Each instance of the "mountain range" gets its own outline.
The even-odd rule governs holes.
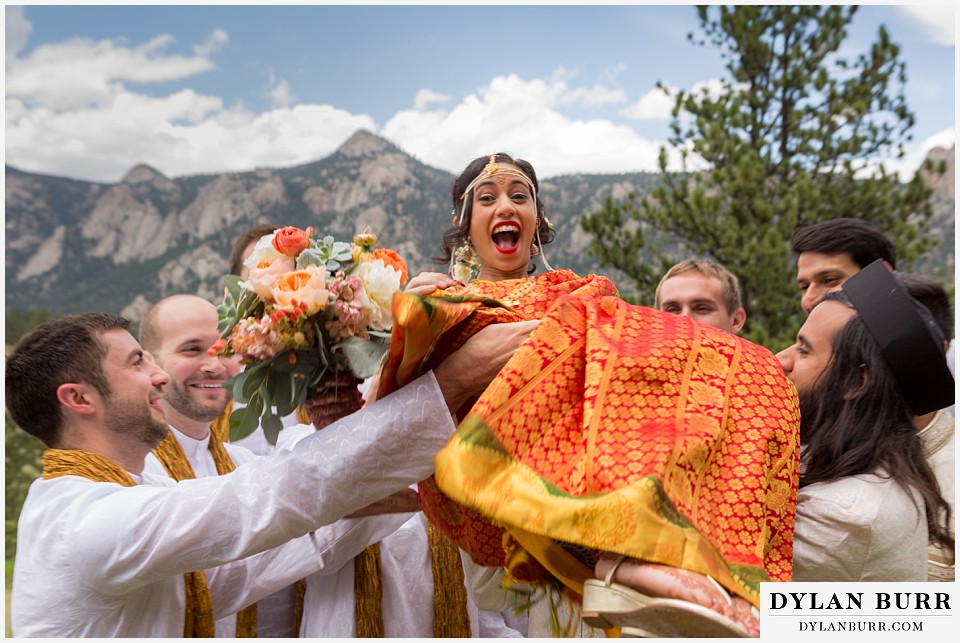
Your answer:
[[[233,240],[245,229],[258,222],[313,228],[343,241],[368,227],[379,237],[379,245],[395,249],[406,259],[412,275],[425,270],[445,272],[446,268],[433,262],[443,232],[451,223],[450,191],[454,175],[421,163],[386,140],[361,129],[331,155],[315,162],[290,168],[169,178],[147,165],[136,165],[115,185],[30,173],[6,166],[5,271],[6,307],[18,310],[45,308],[54,314],[87,310],[115,311],[137,321],[156,300],[175,293],[191,293],[218,302]],[[619,284],[625,283],[615,271],[603,269],[586,252],[589,240],[579,225],[579,216],[599,209],[608,195],[621,200],[631,192],[646,193],[660,180],[657,173],[593,174],[582,173],[541,180],[540,192],[557,238],[545,251],[553,267],[567,267],[579,273],[602,272]],[[941,244],[921,264],[922,270],[953,286],[954,254],[954,150],[936,149],[930,155],[948,162],[948,172],[933,179],[935,215],[924,232],[941,238]]]

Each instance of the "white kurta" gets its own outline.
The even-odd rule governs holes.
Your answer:
[[[798,494],[793,552],[794,564],[792,581],[860,581],[883,582],[926,580],[927,530],[923,501],[919,494],[908,495],[901,486],[891,479],[871,474],[846,477],[832,482],[811,484],[800,489]]]
[[[173,483],[171,479],[144,472],[142,485],[127,487],[69,476],[33,482],[21,513],[11,601],[11,627],[16,637],[182,637],[185,598],[182,574],[206,568],[216,614],[231,614],[308,574],[327,569],[344,558],[344,546],[356,551],[384,535],[374,533],[382,519],[338,519],[433,473],[433,457],[455,430],[432,372],[386,398],[302,441],[291,451],[278,452],[249,463],[227,475]],[[304,534],[295,547],[277,547]]]
[[[948,409],[941,409],[935,415],[929,424],[919,433],[927,460],[937,478],[941,493],[949,505],[951,512],[950,532],[955,534],[956,519],[955,514],[955,420]],[[928,581],[950,582],[955,579],[955,557],[954,553],[931,544],[928,549]]]
[[[291,637],[295,632],[295,585],[291,585],[258,601],[257,624],[257,638]],[[180,445],[194,473],[197,478],[218,476],[215,459],[209,449],[210,435],[200,441],[182,433],[170,424],[171,432]],[[236,613],[227,615],[216,615],[215,634],[217,638],[234,638],[236,634]],[[245,448],[232,444],[224,444],[226,449],[234,465],[239,466],[256,459],[257,455]],[[152,452],[147,457],[144,470],[149,473],[164,476],[168,473]]]
[[[395,531],[380,540],[380,571],[383,593],[381,605],[385,638],[407,637],[433,638],[434,586],[426,516],[420,511]],[[356,637],[356,600],[354,586],[354,564],[351,559],[335,574],[314,575],[307,578],[303,614],[300,633],[301,637]],[[468,594],[467,608],[473,637],[517,637],[522,635],[505,625],[503,616],[498,613],[480,613]],[[311,426],[301,425],[281,432],[277,447],[281,450],[289,448],[315,431]]]

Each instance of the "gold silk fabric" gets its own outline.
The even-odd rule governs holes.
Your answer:
[[[601,277],[580,278],[568,271],[553,271],[535,279],[472,283],[460,298],[451,289],[426,299],[406,294],[395,297],[391,354],[381,378],[397,385],[437,363],[485,324],[535,317],[543,321],[469,410],[461,410],[458,430],[436,459],[436,475],[420,485],[422,507],[430,519],[480,565],[505,566],[514,579],[536,581],[553,576],[579,594],[599,553],[609,551],[710,575],[732,592],[758,605],[761,580],[790,581],[799,459],[799,414],[796,392],[769,350],[686,318],[628,304],[614,296],[613,284]]]

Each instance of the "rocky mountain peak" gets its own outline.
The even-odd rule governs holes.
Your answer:
[[[168,179],[163,174],[146,164],[138,164],[129,170],[122,180],[121,183],[132,184],[152,182],[158,180],[167,181]]]
[[[374,156],[389,152],[393,152],[397,150],[391,143],[377,136],[370,131],[361,129],[356,132],[346,141],[341,146],[337,151],[338,154],[348,158],[360,158]]]

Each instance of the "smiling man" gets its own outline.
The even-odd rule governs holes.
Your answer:
[[[797,273],[796,282],[802,293],[801,305],[807,316],[826,293],[839,290],[847,279],[878,259],[891,271],[896,268],[896,252],[893,243],[873,225],[864,220],[848,218],[835,218],[801,227],[796,230],[790,241],[791,250],[797,255]]]
[[[239,373],[240,366],[235,360],[208,354],[208,350],[219,337],[217,309],[205,299],[191,295],[175,295],[160,301],[148,310],[141,323],[140,343],[170,378],[164,392],[163,402],[169,430],[164,438],[147,459],[146,469],[158,475],[167,475],[176,481],[220,475],[234,471],[237,466],[255,459],[256,455],[245,448],[211,439],[211,422],[223,413],[232,397],[222,383]],[[294,632],[293,619],[295,588],[291,586],[268,598],[273,609],[257,611],[257,605],[250,606],[233,615],[217,619],[216,636],[225,638],[260,636],[291,636]],[[281,613],[292,623],[283,628]]]

